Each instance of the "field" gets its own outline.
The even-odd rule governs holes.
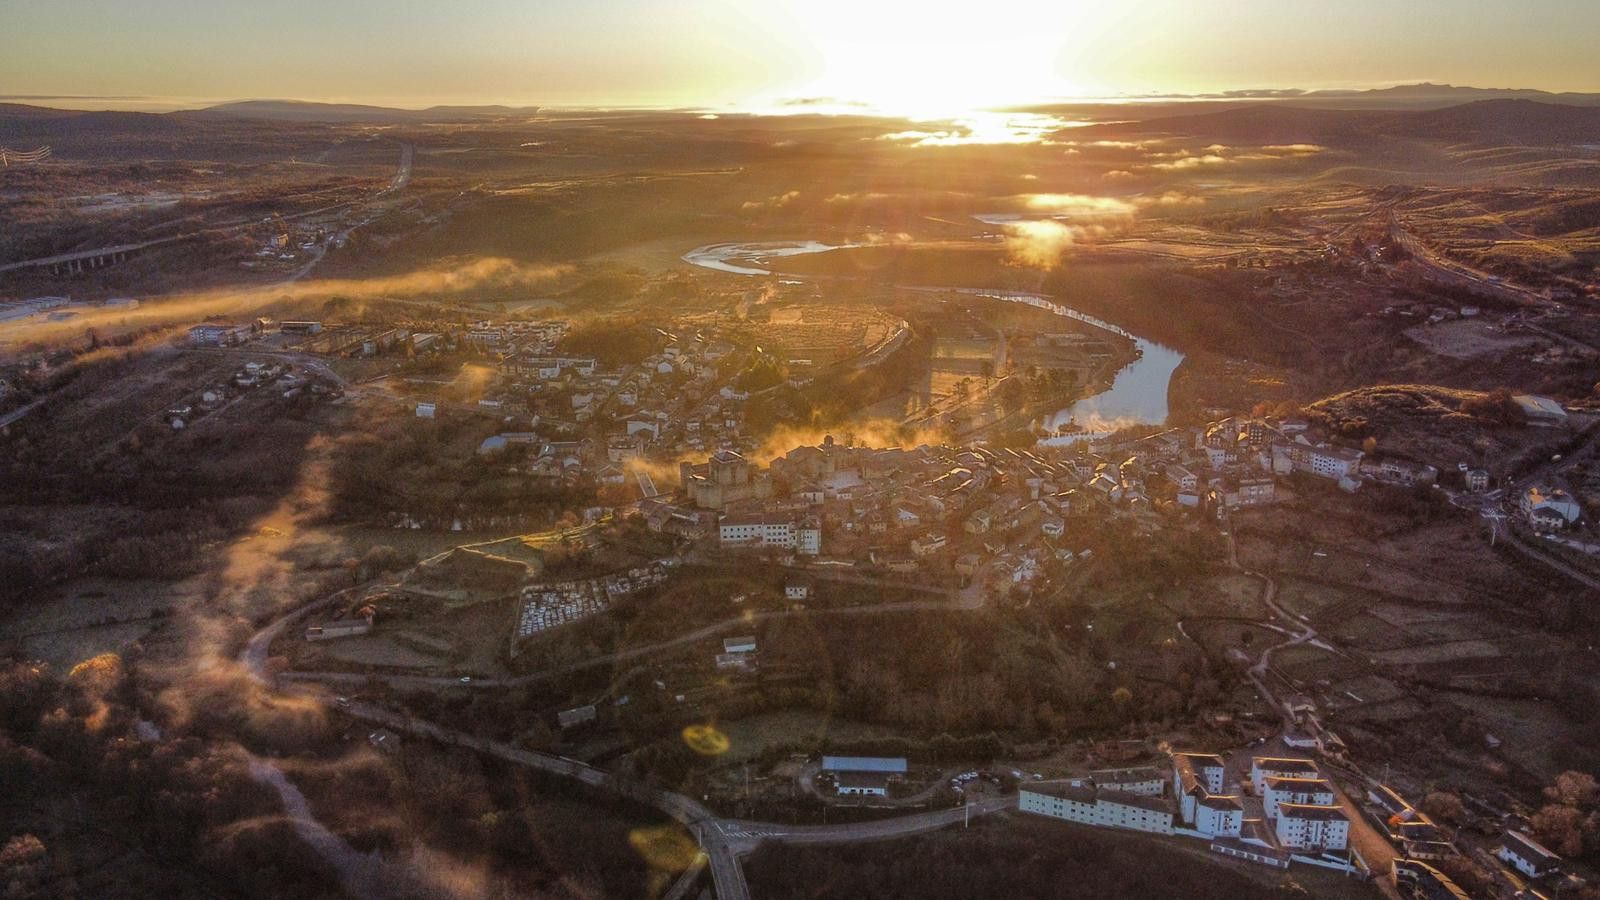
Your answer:
[[[1274,658],[1274,671],[1289,687],[1312,695],[1330,727],[1351,743],[1359,760],[1368,753],[1391,762],[1402,782],[1426,784],[1453,777],[1418,746],[1396,749],[1418,722],[1449,721],[1450,735],[1421,742],[1440,758],[1484,758],[1458,773],[1460,783],[1492,797],[1525,785],[1545,782],[1576,761],[1570,748],[1582,745],[1585,722],[1537,673],[1555,673],[1576,691],[1594,690],[1594,678],[1580,669],[1586,646],[1549,630],[1544,598],[1526,588],[1528,578],[1545,583],[1543,576],[1521,571],[1513,559],[1484,552],[1484,539],[1466,521],[1404,520],[1350,507],[1363,499],[1322,497],[1317,501],[1323,512],[1312,522],[1286,508],[1248,513],[1235,524],[1244,563],[1276,573],[1282,606],[1301,613],[1346,656],[1304,646],[1282,650]],[[1239,640],[1231,626],[1219,632],[1200,632],[1223,642],[1214,653]],[[1486,732],[1502,742],[1496,755],[1486,756],[1481,742]],[[1540,727],[1521,727],[1517,716]]]

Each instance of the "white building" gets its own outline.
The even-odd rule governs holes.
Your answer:
[[[1265,783],[1265,789],[1262,794],[1264,814],[1270,819],[1278,816],[1278,807],[1285,803],[1304,805],[1331,806],[1335,803],[1335,796],[1331,786],[1325,779],[1305,777],[1288,778],[1280,777],[1268,777]]]
[[[1100,788],[1147,796],[1165,796],[1167,782],[1166,773],[1156,767],[1146,767],[1095,770],[1089,773],[1087,780]]]
[[[1344,850],[1348,845],[1350,822],[1341,807],[1283,803],[1277,807],[1279,814],[1275,821],[1275,833],[1280,845],[1292,849]]]
[[[1496,857],[1528,876],[1537,878],[1557,870],[1561,861],[1560,857],[1520,831],[1506,831],[1503,845],[1495,850]]]
[[[1111,790],[1102,790],[1085,785],[1031,783],[1019,789],[1018,810],[1094,826],[1123,828],[1145,832],[1170,835],[1174,833],[1173,814],[1170,804],[1161,799]]]
[[[1267,778],[1314,778],[1321,777],[1316,765],[1312,760],[1301,758],[1254,757],[1252,761],[1251,782],[1257,796],[1264,796]]]
[[[1312,449],[1309,458],[1309,471],[1322,477],[1333,479],[1341,479],[1352,475],[1357,472],[1363,454],[1359,451],[1329,446]]]
[[[770,516],[749,516],[745,517],[726,517],[719,525],[720,544],[724,547],[775,547],[795,550],[797,540],[794,522],[786,518]]]
[[[1239,837],[1243,826],[1243,806],[1237,796],[1207,795],[1197,799],[1194,829],[1207,837]]]
[[[907,770],[907,760],[902,758],[850,757],[824,756],[820,770],[834,775],[836,794],[842,796],[887,796],[889,782],[903,779]]]
[[[822,544],[822,530],[820,524],[815,520],[806,520],[800,524],[796,530],[795,547],[797,554],[813,556],[820,555]]]
[[[835,775],[835,791],[837,796],[874,796],[887,797],[889,776],[880,773],[858,772],[847,772]]]
[[[1172,757],[1172,770],[1171,774],[1173,794],[1178,798],[1183,823],[1193,824],[1197,821],[1199,800],[1204,797],[1224,794],[1225,762],[1217,754],[1190,752],[1173,752]]]
[[[425,402],[416,404],[415,411],[416,418],[426,418],[431,419],[436,417],[436,404],[429,402]]]

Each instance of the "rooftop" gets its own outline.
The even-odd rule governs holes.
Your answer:
[[[854,757],[843,756],[824,756],[821,768],[826,771],[839,772],[870,772],[904,774],[907,770],[907,762],[905,758]]]
[[[1333,821],[1349,821],[1342,807],[1306,804],[1283,803],[1278,806],[1280,817],[1310,820]]]

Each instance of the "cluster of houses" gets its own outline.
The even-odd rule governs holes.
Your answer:
[[[1402,893],[1428,900],[1454,900],[1468,896],[1463,890],[1432,864],[1459,855],[1460,851],[1446,832],[1392,788],[1376,784],[1367,790],[1366,813],[1399,852],[1391,873]],[[1507,829],[1492,855],[1525,878],[1536,879],[1559,874],[1562,859],[1521,830]],[[1528,892],[1529,897],[1542,895]]]
[[[309,376],[295,372],[287,364],[250,361],[232,375],[228,382],[210,385],[180,404],[166,409],[163,418],[174,431],[181,431],[197,419],[221,408],[237,395],[268,385],[275,385],[286,399],[291,399],[306,393],[322,398],[336,395],[338,391]]]
[[[1349,871],[1356,865],[1349,854],[1350,821],[1331,787],[1310,759],[1254,757],[1249,776],[1254,795],[1261,800],[1262,816],[1248,816],[1241,795],[1227,791],[1225,761],[1214,753],[1172,752],[1169,768],[1147,767],[1100,770],[1068,781],[1027,783],[1019,789],[1019,810],[1085,824],[1204,839],[1213,852],[1280,868],[1294,861]]]
[[[1086,516],[1130,518],[1147,531],[1155,529],[1164,512],[1188,507],[1225,508],[1257,506],[1277,499],[1279,478],[1301,471],[1356,490],[1365,479],[1404,484],[1426,483],[1438,478],[1435,468],[1395,459],[1372,459],[1357,450],[1328,443],[1303,420],[1226,419],[1200,428],[1177,428],[1135,440],[1054,450],[1025,450],[921,445],[913,448],[868,448],[826,438],[819,444],[795,447],[763,468],[732,447],[717,448],[703,463],[679,462],[680,496],[652,498],[640,508],[651,528],[692,539],[713,538],[722,549],[778,549],[801,556],[821,557],[825,534],[830,563],[874,566],[907,573],[936,571],[983,578],[1027,592],[1052,565],[1069,564],[1089,552],[1082,535],[1069,533],[1068,520]]]

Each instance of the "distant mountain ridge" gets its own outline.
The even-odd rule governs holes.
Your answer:
[[[501,105],[467,106],[437,106],[416,110],[359,104],[339,104],[292,100],[243,100],[219,104],[202,109],[173,114],[201,118],[236,118],[315,123],[346,124],[456,123],[530,117],[538,113],[540,107],[513,107]]]
[[[1581,143],[1600,143],[1600,106],[1576,106],[1522,99],[1490,99],[1439,108],[1401,110],[1307,108],[1289,103],[1254,103],[1194,114],[1160,115],[1142,120],[1076,128],[1074,135],[1115,135],[1188,134],[1218,139],[1267,144],[1328,143],[1367,138],[1404,138],[1472,144],[1502,144],[1544,146]]]

